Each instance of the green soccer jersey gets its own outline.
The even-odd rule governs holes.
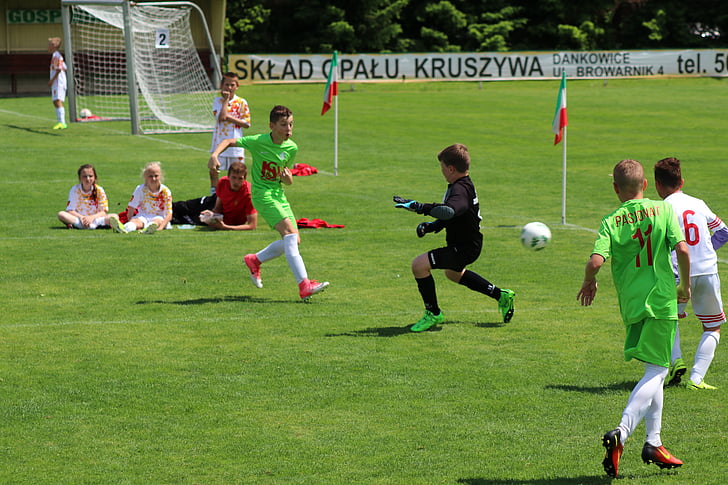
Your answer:
[[[269,133],[256,135],[245,136],[237,140],[237,146],[244,147],[252,154],[252,163],[248,166],[251,179],[251,189],[252,197],[260,197],[264,192],[281,188],[280,176],[281,170],[285,167],[292,168],[298,148],[296,143],[289,139],[278,145],[273,142]]]
[[[625,202],[615,211],[602,219],[598,235],[593,252],[607,259],[612,256],[611,269],[619,300],[621,316],[627,325],[641,321],[646,318],[669,319],[677,319],[677,302],[675,278],[670,253],[677,243],[685,239],[673,209],[669,203],[647,199],[634,199]]]

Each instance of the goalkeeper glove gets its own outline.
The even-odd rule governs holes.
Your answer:
[[[417,236],[421,238],[425,236],[425,234],[436,231],[432,222],[422,222],[417,226],[416,230]]]
[[[397,196],[393,196],[393,200],[395,203],[395,208],[401,208],[414,212],[422,213],[423,204],[418,202],[411,199],[405,199],[401,197]]]

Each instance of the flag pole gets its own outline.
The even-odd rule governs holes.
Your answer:
[[[334,175],[337,176],[338,174],[338,98],[338,94],[334,100]]]
[[[566,178],[567,168],[567,128],[565,125],[563,129],[562,152],[562,210],[561,219],[562,225],[566,224],[566,186],[567,182]]]

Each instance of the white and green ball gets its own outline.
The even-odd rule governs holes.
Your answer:
[[[521,232],[521,241],[524,247],[530,250],[538,251],[544,249],[551,240],[551,232],[548,226],[540,222],[530,222],[524,226]]]

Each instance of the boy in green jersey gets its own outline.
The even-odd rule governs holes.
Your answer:
[[[284,192],[282,185],[291,185],[293,181],[291,170],[298,148],[296,143],[290,139],[293,126],[293,114],[286,106],[274,106],[270,114],[269,121],[270,133],[222,140],[210,155],[210,167],[218,163],[217,156],[230,146],[238,146],[247,149],[253,157],[249,170],[251,177],[251,196],[254,207],[272,228],[279,232],[281,238],[255,254],[246,254],[244,261],[250,271],[251,279],[256,287],[261,288],[260,266],[264,262],[285,254],[288,264],[298,283],[300,297],[304,300],[325,289],[329,283],[309,279],[298,247],[300,239],[295,218]]]
[[[612,257],[611,270],[618,297],[621,315],[626,327],[624,351],[625,360],[637,359],[645,363],[645,374],[632,391],[618,427],[606,433],[602,440],[606,453],[603,463],[605,472],[611,477],[616,477],[624,444],[644,417],[646,428],[646,441],[642,451],[642,458],[645,463],[654,463],[661,468],[674,468],[684,464],[663,448],[660,435],[663,403],[663,384],[667,375],[677,320],[677,303],[689,301],[690,293],[690,264],[688,247],[672,207],[668,202],[645,199],[643,193],[647,186],[642,165],[634,160],[622,160],[613,168],[614,189],[622,203],[618,209],[603,218],[590,260],[586,265],[584,280],[577,296],[583,306],[591,305],[597,292],[596,276],[606,259]],[[672,249],[676,251],[681,282],[676,291],[671,256]]]

